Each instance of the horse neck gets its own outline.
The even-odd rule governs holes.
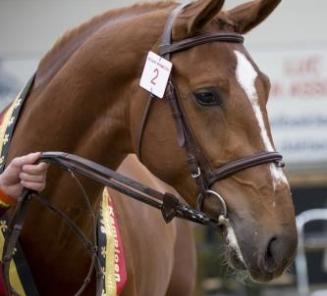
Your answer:
[[[147,100],[147,94],[139,89],[138,82],[147,52],[156,42],[160,38],[162,27],[168,13],[166,9],[159,13],[136,18],[127,26],[117,24],[113,27],[105,27],[88,38],[79,49],[72,53],[66,61],[60,61],[62,65],[54,72],[49,75],[47,69],[53,69],[52,65],[59,62],[48,57],[48,62],[40,66],[33,89],[26,103],[21,117],[16,128],[10,151],[9,158],[32,151],[64,151],[76,154],[95,161],[115,170],[127,154],[134,151],[132,142],[130,116],[132,112],[143,112],[142,105]],[[69,178],[63,176],[61,171],[50,170],[45,195],[56,205],[74,219],[82,231],[91,236],[92,231],[87,213],[79,206],[82,202],[79,197],[80,193]],[[63,233],[58,234],[62,240],[70,244],[68,249],[78,256],[82,251],[74,250],[81,244],[74,239],[67,239],[74,237],[56,217],[51,216],[44,209],[32,204],[30,208],[23,239],[24,243],[35,233],[35,226],[39,221],[43,221],[37,231],[39,237],[47,237],[50,228],[58,228],[59,222]],[[101,186],[83,178],[82,182],[89,196],[92,207],[97,208],[98,197],[101,192]],[[50,238],[45,240],[45,249],[52,254],[63,252],[63,246],[59,246]],[[139,99],[138,110],[133,108],[131,102],[136,103]],[[157,25],[150,27],[155,18]],[[144,41],[140,45],[139,40]],[[160,15],[162,21],[158,20]]]
[[[128,153],[134,152],[131,128],[130,114],[137,112],[142,116],[147,95],[138,85],[139,78],[144,62],[147,51],[152,48],[160,37],[162,28],[168,13],[168,8],[160,12],[133,19],[128,26],[124,26],[106,27],[95,33],[84,42],[82,47],[75,51],[68,60],[63,63],[56,73],[49,75],[46,69],[53,71],[52,65],[41,64],[40,69],[37,73],[35,84],[30,96],[27,101],[12,142],[9,158],[32,151],[64,151],[76,154],[92,160],[111,168],[116,169]],[[80,200],[72,200],[71,196],[79,196],[70,180],[50,171],[46,195],[73,215]],[[92,193],[90,197],[92,205],[97,208],[97,198],[101,190],[101,186],[83,179],[87,191]],[[35,208],[32,216],[39,217],[39,209]],[[57,64],[57,60],[48,57],[48,63]],[[157,28],[149,26],[155,18],[157,22]],[[83,229],[88,226],[80,225]],[[143,40],[142,45],[137,42]]]
[[[77,40],[83,45],[72,53],[68,43],[64,44],[62,55],[58,54],[57,48],[53,59],[47,55],[46,63],[42,62],[37,74],[34,89],[27,103],[28,114],[24,113],[16,132],[16,139],[23,135],[25,140],[23,145],[13,145],[12,155],[31,150],[59,150],[78,154],[101,163],[115,170],[128,153],[134,152],[131,136],[130,121],[129,115],[134,112],[131,100],[145,102],[146,95],[139,90],[138,83],[139,77],[147,52],[160,37],[162,24],[158,19],[159,15],[164,23],[167,8],[157,11],[148,11],[140,16],[140,11],[135,17],[125,18],[120,24],[107,22],[103,22],[98,30],[89,30],[93,33],[88,36],[83,35],[84,41]],[[71,46],[76,47],[76,38],[71,42]],[[69,59],[63,60],[57,57],[66,57],[70,55]],[[58,67],[58,63],[62,65],[54,74],[54,69]],[[156,20],[157,26],[148,26]],[[39,138],[40,134],[45,135],[43,139]],[[142,105],[137,112],[142,111]]]

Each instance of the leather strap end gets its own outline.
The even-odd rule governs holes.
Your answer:
[[[174,195],[167,193],[165,193],[163,199],[163,201],[161,209],[162,214],[164,219],[167,224],[173,220],[176,217],[177,213],[177,206],[179,205],[179,201]]]

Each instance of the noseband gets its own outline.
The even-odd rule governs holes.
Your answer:
[[[221,206],[221,212],[219,216],[222,218],[227,218],[227,207],[225,201],[221,195],[211,189],[212,185],[216,182],[248,168],[269,163],[274,163],[279,167],[283,166],[282,155],[276,152],[259,152],[240,159],[231,161],[218,168],[212,169],[194,138],[192,134],[191,129],[187,123],[186,116],[179,99],[177,90],[172,76],[170,76],[165,94],[165,98],[171,109],[177,131],[177,139],[179,146],[185,150],[187,157],[187,161],[191,175],[197,184],[199,189],[199,194],[197,200],[197,208],[202,211],[205,199],[211,197],[215,198]],[[162,37],[159,55],[167,60],[171,60],[171,55],[203,44],[214,42],[237,43],[243,43],[244,39],[241,35],[234,33],[207,33],[201,34],[173,43],[172,40],[172,31],[175,20],[179,14],[189,3],[184,3],[173,10],[168,19]],[[155,98],[152,94],[148,100],[138,136],[138,142],[137,153],[140,160],[142,160],[142,142],[144,131],[146,127],[151,107]]]

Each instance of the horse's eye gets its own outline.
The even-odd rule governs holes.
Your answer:
[[[194,94],[195,97],[197,102],[201,105],[206,106],[214,106],[221,105],[222,103],[222,101],[219,95],[215,89],[200,89],[202,90],[197,90]]]

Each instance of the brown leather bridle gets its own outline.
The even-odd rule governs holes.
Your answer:
[[[214,196],[221,205],[222,210],[219,216],[226,219],[227,213],[227,206],[222,196],[217,192],[211,190],[211,186],[216,182],[248,168],[269,163],[274,163],[280,167],[284,165],[282,161],[282,155],[276,152],[268,152],[264,151],[253,154],[240,159],[231,161],[220,167],[212,169],[200,148],[197,144],[195,140],[190,127],[187,123],[187,117],[178,98],[178,92],[173,77],[170,77],[165,94],[165,98],[171,109],[177,131],[178,143],[180,147],[184,148],[187,156],[187,161],[191,175],[197,184],[199,189],[199,193],[197,201],[198,210],[202,211],[205,199],[210,196]],[[173,43],[172,40],[172,32],[174,23],[179,14],[190,2],[187,2],[176,7],[170,15],[166,24],[162,38],[160,48],[160,55],[167,60],[170,60],[172,54],[182,51],[204,44],[214,42],[243,43],[244,39],[240,34],[232,33],[209,33],[201,34]],[[147,102],[138,137],[137,148],[137,155],[142,162],[142,142],[143,136],[147,123],[151,107],[156,99],[151,95]],[[218,219],[219,222],[224,219]]]

